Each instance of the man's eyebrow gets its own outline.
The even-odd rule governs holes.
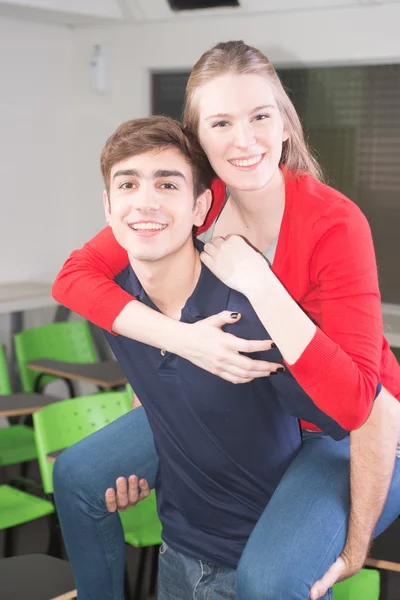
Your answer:
[[[186,179],[183,173],[177,170],[158,170],[154,172],[154,178],[161,178],[166,177],[164,178],[173,177],[179,177],[183,179],[186,183]]]
[[[139,171],[135,169],[121,169],[123,170],[118,170],[114,173],[113,178],[114,181],[117,177],[124,176],[128,176],[141,178],[143,174]]]

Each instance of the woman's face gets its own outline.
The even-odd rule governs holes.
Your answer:
[[[230,188],[244,191],[259,190],[266,186],[278,170],[283,142],[289,138],[271,87],[266,78],[259,75],[241,75],[227,74],[216,78],[197,90],[197,98],[199,114],[199,139],[216,173]]]

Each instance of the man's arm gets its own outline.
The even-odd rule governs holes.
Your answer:
[[[350,472],[351,504],[347,537],[345,546],[338,560],[334,563],[321,580],[313,585],[310,595],[311,600],[321,598],[334,583],[351,576],[360,570],[364,563],[369,550],[375,527],[383,509],[391,482],[400,430],[400,403],[383,388],[376,400],[368,420],[357,430],[350,433]]]

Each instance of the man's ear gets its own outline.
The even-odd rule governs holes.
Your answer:
[[[212,193],[210,189],[208,189],[198,197],[195,202],[194,221],[194,225],[198,227],[202,225],[205,220],[212,203]]]
[[[104,190],[103,193],[103,202],[105,214],[106,221],[109,225],[111,218],[111,210],[109,198],[108,194],[106,190]]]

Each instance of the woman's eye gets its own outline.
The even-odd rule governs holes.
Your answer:
[[[160,187],[164,189],[178,189],[175,185],[169,182],[168,182],[161,184],[161,186]]]
[[[220,127],[221,128],[225,127],[230,124],[226,121],[219,121],[215,123],[211,126],[214,128]]]
[[[255,116],[255,120],[259,121],[264,120],[269,118],[269,115],[267,114],[259,114]]]

